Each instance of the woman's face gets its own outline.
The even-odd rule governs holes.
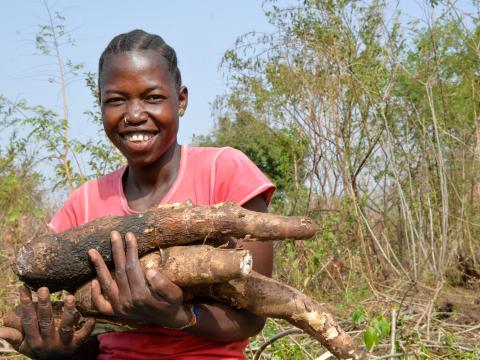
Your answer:
[[[185,87],[178,89],[173,77],[170,73],[165,59],[158,52],[151,50],[144,51],[133,51],[111,55],[105,59],[104,66],[101,77],[101,108],[104,128],[107,135],[112,142],[128,160],[129,164],[139,166],[151,165],[161,158],[177,141],[179,107],[185,109],[187,105],[188,93]]]

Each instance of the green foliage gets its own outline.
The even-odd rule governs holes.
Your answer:
[[[352,314],[352,323],[354,327],[356,327],[362,323],[363,323],[366,317],[366,315],[365,310],[363,306],[358,306],[354,311]]]
[[[375,345],[378,345],[382,339],[387,337],[390,335],[390,331],[391,325],[389,320],[382,315],[377,315],[370,320],[369,324],[365,330],[363,336],[364,342],[368,350],[371,351]]]
[[[104,133],[100,110],[98,101],[99,97],[98,87],[96,81],[97,75],[90,72],[86,74],[86,84],[90,91],[94,100],[93,108],[84,113],[89,117],[91,122],[98,126],[99,140],[94,140],[92,139],[85,142],[75,141],[77,148],[74,148],[74,152],[82,155],[87,158],[87,162],[91,173],[86,175],[87,179],[99,177],[115,170],[125,163],[125,160],[120,152],[113,146]]]
[[[263,354],[259,359],[271,358],[269,359],[282,360],[286,359],[293,360],[299,360],[315,358],[325,352],[324,348],[320,346],[314,341],[309,341],[308,337],[304,334],[294,334],[280,339],[274,342],[264,350]],[[272,319],[268,319],[262,332],[251,340],[246,350],[246,354],[249,359],[252,359],[256,351],[266,340],[291,327],[287,322]]]
[[[15,146],[27,150],[46,161],[51,161],[54,167],[56,183],[54,184],[54,188],[70,185],[74,186],[82,182],[82,175],[78,172],[74,172],[71,161],[64,162],[62,157],[65,152],[70,146],[70,139],[64,137],[64,120],[56,113],[42,106],[30,106],[25,101],[11,102],[4,98],[0,98],[0,113],[5,116],[0,121],[0,126],[7,128],[12,128],[21,132],[16,133]]]
[[[370,326],[365,330],[364,335],[364,342],[366,346],[369,351],[376,345],[380,342],[380,337],[378,333],[375,328],[374,328]]]
[[[66,96],[66,89],[69,82],[81,76],[83,65],[62,56],[61,50],[66,46],[75,46],[75,42],[69,31],[66,30],[65,17],[53,10],[46,3],[46,9],[49,19],[49,23],[40,25],[35,40],[36,49],[44,56],[54,56],[59,70],[50,74],[48,81],[58,84],[61,90],[63,98],[63,115],[41,105],[29,105],[25,99],[13,102],[0,96],[0,128],[9,129],[17,134],[16,146],[26,149],[30,152],[30,156],[39,159],[43,166],[47,165],[52,167],[53,175],[48,179],[53,182],[53,189],[65,188],[70,191],[79,186],[88,179],[101,176],[118,168],[123,162],[123,158],[117,149],[113,147],[103,134],[103,130],[98,103],[98,91],[95,79],[95,74],[91,73],[84,74],[87,86],[95,99],[93,107],[85,113],[98,128],[101,140],[93,139],[82,141],[70,134],[70,121],[68,115],[68,100]],[[86,162],[87,166],[82,166]]]
[[[277,196],[274,200],[273,206],[276,211],[286,213],[295,213],[299,209],[298,203],[307,191],[304,183],[306,175],[305,160],[307,153],[307,143],[302,133],[295,129],[279,128],[274,128],[264,121],[257,119],[250,112],[240,111],[233,115],[234,121],[226,116],[219,118],[215,128],[209,136],[198,136],[194,138],[194,144],[202,146],[231,146],[243,151],[277,186]]]
[[[428,21],[401,22],[399,11],[386,18],[387,1],[352,1],[308,1],[285,8],[272,1],[265,14],[275,30],[270,34],[247,34],[239,38],[235,48],[225,52],[223,64],[229,83],[229,93],[217,102],[217,113],[235,123],[239,114],[245,114],[273,129],[286,129],[300,133],[307,149],[303,164],[306,176],[298,184],[309,190],[300,192],[302,209],[324,220],[321,210],[336,211],[342,222],[349,221],[352,226],[335,226],[324,228],[323,239],[340,245],[362,244],[363,258],[411,279],[443,277],[457,250],[477,258],[479,228],[468,225],[479,221],[480,177],[477,170],[480,160],[478,113],[480,106],[478,65],[480,37],[478,12],[451,11],[450,5],[434,1],[435,12],[428,14]],[[370,278],[376,270],[370,263],[364,263]],[[299,181],[286,174],[283,183],[291,184]],[[260,164],[265,157],[257,156]]]
[[[19,239],[21,232],[20,226],[27,218],[31,223],[33,219],[41,219],[44,215],[45,206],[41,202],[43,195],[43,190],[41,186],[43,179],[42,175],[34,170],[34,164],[22,144],[14,141],[14,136],[12,136],[10,144],[5,153],[0,152],[0,230],[4,235],[2,241],[9,239],[15,244]]]

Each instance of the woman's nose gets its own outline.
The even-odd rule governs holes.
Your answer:
[[[142,102],[138,101],[131,101],[128,106],[127,109],[125,116],[127,122],[132,123],[137,123],[144,122],[148,119],[148,115],[142,105]]]

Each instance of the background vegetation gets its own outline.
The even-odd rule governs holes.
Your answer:
[[[277,248],[275,276],[329,304],[358,342],[377,355],[393,354],[397,357],[472,359],[480,358],[479,338],[480,218],[480,59],[480,2],[474,1],[465,8],[449,1],[429,1],[425,18],[404,24],[399,13],[390,11],[384,1],[305,1],[283,8],[274,1],[265,3],[265,15],[277,30],[270,34],[243,34],[233,48],[226,52],[221,66],[229,81],[226,95],[217,98],[212,110],[217,124],[210,134],[193,138],[196,145],[233,146],[242,150],[279,186],[271,211],[286,214],[307,214],[322,224],[322,232],[310,242],[285,244]],[[68,101],[65,96],[63,115],[42,107],[0,98],[0,128],[12,134],[9,142],[0,147],[0,222],[2,258],[9,258],[18,244],[42,229],[42,223],[53,211],[48,194],[53,190],[70,190],[89,178],[103,174],[118,166],[122,159],[109,143],[82,143],[69,134]],[[81,74],[82,67],[62,57],[59,39],[65,38],[63,17],[49,10],[51,22],[39,28],[36,45],[46,56],[53,55],[58,64],[58,76],[51,79],[65,88],[68,76],[84,76],[95,95],[94,74]],[[261,357],[275,359],[315,359],[326,351],[303,335],[292,333],[265,349]],[[266,339],[289,328],[283,322],[269,321],[263,333],[251,342],[249,353],[252,357]],[[2,288],[0,305],[3,311],[13,304],[11,292],[15,280],[8,274]],[[40,170],[48,163],[56,172],[50,177]],[[94,105],[90,114],[93,121],[99,123],[98,110]],[[87,159],[88,167],[82,168],[78,158]],[[5,260],[0,271],[9,274]]]

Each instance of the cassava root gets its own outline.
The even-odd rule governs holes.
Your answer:
[[[206,245],[193,245],[191,246],[179,246],[163,249],[159,249],[159,251],[150,253],[140,258],[140,262],[145,271],[151,268],[155,270],[160,271],[171,281],[182,288],[199,285],[203,287],[205,285],[223,282],[238,278],[242,278],[250,273],[252,268],[252,258],[250,254],[247,250],[235,249],[224,249],[216,248]],[[90,316],[98,316],[99,314],[93,311],[95,308],[91,299],[91,282],[87,282],[74,293],[77,300],[77,307],[81,312]]]
[[[336,323],[331,315],[324,306],[293,288],[277,281],[252,271],[240,277],[234,278],[228,281],[208,285],[204,284],[199,285],[194,279],[198,278],[187,261],[182,261],[182,266],[174,260],[172,255],[172,260],[169,264],[176,263],[175,272],[166,262],[158,269],[170,276],[171,281],[175,282],[175,278],[184,280],[180,285],[184,291],[184,297],[192,302],[196,298],[202,298],[206,297],[216,299],[235,307],[245,309],[258,316],[283,319],[306,332],[317,340],[333,354],[342,359],[362,359],[364,355],[357,352],[351,339]],[[78,302],[77,307],[84,316],[91,316],[100,317],[92,302],[90,284],[86,284],[74,294]],[[123,323],[130,328],[136,324],[120,319],[119,323]],[[142,265],[146,266],[142,257]],[[189,276],[193,280],[188,280]]]
[[[151,268],[161,272],[171,281],[181,287],[200,285],[207,285],[243,277],[249,274],[252,268],[252,258],[248,250],[215,248],[207,245],[194,245],[190,246],[179,246],[163,249],[147,254],[140,259],[140,263],[145,271]],[[91,297],[91,282],[87,282],[75,292],[77,309],[89,316],[102,317],[95,310]],[[3,316],[4,325],[19,329],[21,332],[20,308],[16,307],[13,312],[8,312]],[[53,302],[53,312],[58,321],[61,317],[63,302]],[[122,326],[128,328],[127,322],[113,319],[108,320],[118,331]],[[132,323],[137,327],[142,324]],[[116,320],[120,325],[114,325]]]
[[[259,316],[283,319],[304,331],[316,339],[333,354],[342,359],[365,359],[364,355],[357,352],[351,339],[336,323],[324,306],[293,288],[277,281],[259,274],[250,270],[250,266],[241,265],[249,262],[241,258],[240,253],[248,253],[243,250],[217,249],[206,246],[189,246],[168,248],[141,258],[141,263],[144,268],[153,267],[167,275],[169,279],[181,286],[184,291],[184,298],[193,301],[207,297],[221,301],[234,307],[246,309]],[[87,283],[76,292],[77,308],[83,316],[102,318],[92,303],[90,283]],[[115,318],[107,318],[112,324],[115,331],[132,329],[146,324]],[[222,283],[206,284],[206,276],[201,274],[210,274],[214,280],[218,274],[219,270],[226,271],[226,267],[238,269],[230,271],[235,275],[228,279],[224,277]],[[211,260],[217,256],[216,261],[200,261],[193,267],[191,263],[193,258],[201,258],[192,254],[200,250],[203,255],[211,251],[219,254],[210,256]],[[4,317],[4,323],[13,327],[21,326],[18,309]],[[237,258],[235,267],[228,265],[226,259],[219,251],[232,255]],[[185,257],[187,249],[193,252]]]
[[[310,219],[305,217],[289,217],[251,211],[245,209],[231,202],[210,206],[193,206],[190,201],[175,204],[162,205],[155,209],[139,214],[121,217],[108,217],[100,218],[79,227],[57,234],[51,234],[32,240],[20,248],[17,254],[14,270],[20,279],[33,289],[46,285],[52,291],[66,289],[72,291],[95,276],[95,271],[88,259],[87,250],[94,248],[98,250],[108,265],[112,266],[112,258],[110,242],[110,233],[114,228],[123,235],[130,231],[136,236],[140,257],[156,249],[207,241],[234,238],[242,238],[261,241],[291,239],[305,239],[314,236],[318,226]]]

